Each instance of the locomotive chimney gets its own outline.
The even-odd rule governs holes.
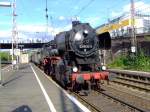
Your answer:
[[[75,26],[80,24],[80,21],[72,21],[72,27],[76,27]]]

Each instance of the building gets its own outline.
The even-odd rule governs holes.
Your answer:
[[[108,32],[106,31],[110,32],[110,34],[112,38],[116,37],[125,36],[130,36],[132,31],[132,22],[131,17],[129,13],[128,13],[121,15],[121,16],[109,21],[107,24],[104,24],[100,26],[96,29],[96,32],[99,34],[104,32]],[[150,33],[150,12],[148,16],[148,14],[142,14],[136,13],[135,16],[135,18],[133,22],[134,22],[134,26],[136,34],[146,33]]]

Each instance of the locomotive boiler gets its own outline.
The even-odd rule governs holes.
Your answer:
[[[100,35],[97,35],[94,29],[87,23],[81,23],[78,21],[76,21],[72,23],[72,29],[69,31],[62,32],[56,35],[55,39],[56,47],[58,51],[60,57],[61,57],[57,64],[57,67],[54,69],[57,69],[55,74],[56,78],[62,85],[67,86],[65,85],[72,87],[72,89],[76,90],[76,88],[80,88],[82,86],[80,86],[81,84],[84,89],[84,85],[88,85],[88,90],[90,87],[91,83],[97,84],[101,79],[107,79],[108,77],[108,72],[101,70],[106,68],[101,66],[101,62],[99,54],[99,50],[102,49],[109,49],[111,46],[111,39],[109,33],[107,32]]]

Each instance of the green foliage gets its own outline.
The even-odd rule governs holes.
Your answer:
[[[110,64],[108,65],[110,68],[114,68],[127,69],[135,70],[144,71],[150,71],[150,58],[149,56],[145,56],[143,52],[141,50],[135,57],[134,55],[132,56],[133,55],[127,56],[121,56],[116,59]]]
[[[144,37],[146,41],[150,41],[150,36],[144,36]]]
[[[112,68],[114,67],[117,68],[124,68],[124,61],[126,57],[125,56],[121,56],[117,58],[114,60],[115,61],[108,65],[108,66]]]
[[[10,56],[9,52],[0,52],[0,56],[2,61],[7,61],[11,60],[11,56]]]

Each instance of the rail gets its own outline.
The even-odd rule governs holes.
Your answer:
[[[83,102],[81,103],[87,103],[85,104],[91,107],[89,108],[93,111],[91,112],[105,112],[103,111],[102,110],[98,108],[94,105],[88,102],[87,100],[83,98],[78,94],[74,92],[71,94],[74,94],[75,98],[76,97],[81,101]]]
[[[149,92],[150,90],[150,73],[148,72],[133,71],[127,70],[122,70],[112,69],[107,70],[109,71],[111,75],[110,75],[110,80],[111,82],[123,85],[134,88],[141,90],[143,90],[147,92]],[[112,77],[113,75],[113,78],[111,78]]]
[[[96,93],[101,94],[109,98],[110,99],[115,100],[113,101],[118,102],[122,105],[128,107],[131,111],[135,110],[134,111],[142,112],[146,112],[148,111],[139,108],[135,106],[121,100],[113,96],[108,94],[101,91],[95,90],[95,92],[98,92]],[[90,106],[90,108],[92,111],[93,112],[104,112],[106,111],[99,109],[101,108],[98,108],[93,104],[90,103],[84,98],[78,94],[76,93],[71,93],[76,97],[83,103],[88,106]]]
[[[137,76],[146,78],[150,78],[150,72],[134,71],[129,70],[125,70],[113,69],[109,69],[107,70],[111,73],[124,74],[124,75]]]
[[[136,107],[132,105],[121,100],[110,95],[106,93],[99,91],[97,91],[97,92],[106,96],[124,105],[125,105],[134,110],[136,110],[140,112],[146,112],[146,111]]]

